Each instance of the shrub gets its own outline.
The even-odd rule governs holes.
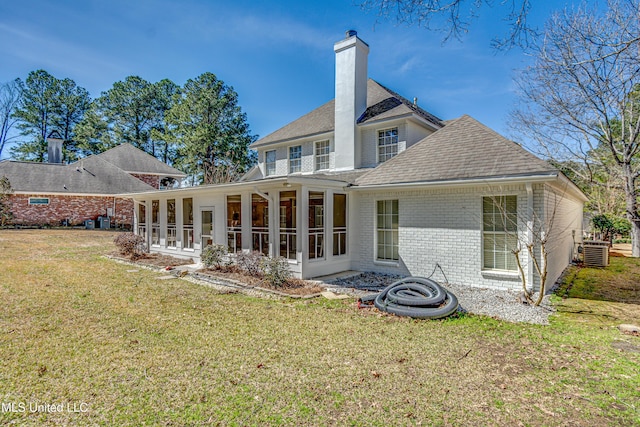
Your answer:
[[[210,268],[214,265],[216,269],[220,269],[222,263],[224,259],[228,252],[227,247],[223,245],[217,244],[213,244],[205,247],[202,251],[200,258],[202,263],[206,268]]]
[[[274,287],[281,287],[292,277],[287,258],[281,257],[264,257],[261,262],[262,272],[265,279]]]
[[[255,277],[259,277],[262,275],[261,262],[264,256],[261,252],[257,251],[247,253],[243,252],[238,252],[236,255],[236,263],[239,268],[244,272],[250,275]]]
[[[117,235],[114,239],[114,243],[118,249],[121,255],[130,256],[128,257],[134,258],[139,256],[146,251],[146,247],[145,240],[143,237],[130,232],[125,232]]]

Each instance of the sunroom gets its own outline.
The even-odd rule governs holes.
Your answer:
[[[295,277],[310,278],[350,269],[349,231],[350,199],[347,193],[348,182],[312,177],[283,177],[257,181],[203,186],[144,193],[130,194],[135,204],[135,232],[144,237],[150,251],[183,258],[192,258],[197,261],[203,248],[212,243],[226,245],[230,253],[258,251],[267,256],[280,256],[287,259]]]

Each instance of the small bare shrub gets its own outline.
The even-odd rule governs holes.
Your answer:
[[[257,251],[247,253],[243,252],[238,252],[236,255],[236,263],[239,268],[246,273],[250,275],[255,277],[259,277],[262,275],[261,262],[264,256],[261,252]]]
[[[207,268],[215,267],[216,269],[220,269],[225,257],[228,253],[227,246],[218,244],[213,244],[205,247],[202,251],[200,258],[203,265]]]
[[[292,276],[287,259],[283,257],[263,257],[261,264],[262,272],[265,279],[274,287],[282,287]]]
[[[145,241],[143,237],[130,232],[126,232],[124,233],[119,233],[114,239],[114,243],[118,249],[121,255],[127,256],[131,258],[135,258],[139,257],[146,252],[146,245]]]

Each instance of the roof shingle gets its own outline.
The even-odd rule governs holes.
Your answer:
[[[530,153],[517,144],[505,138],[467,115],[449,122],[443,127],[406,150],[357,179],[355,185],[361,186],[474,179],[479,179],[538,174],[553,174],[559,172],[549,164]]]

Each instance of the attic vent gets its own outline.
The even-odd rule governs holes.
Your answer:
[[[584,264],[588,266],[599,267],[605,267],[609,265],[609,242],[599,241],[584,241],[584,250],[583,254],[584,258]]]

